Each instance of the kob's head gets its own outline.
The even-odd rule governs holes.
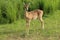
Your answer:
[[[27,10],[28,10],[28,9],[30,5],[30,3],[24,3],[24,9]]]

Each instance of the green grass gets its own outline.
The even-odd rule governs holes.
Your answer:
[[[0,25],[0,40],[59,40],[60,38],[60,11],[58,10],[59,11],[55,11],[54,14],[48,15],[44,17],[43,16],[45,23],[45,29],[43,31],[40,25],[39,20],[32,20],[30,29],[29,32],[30,30],[29,35],[28,37],[25,37],[26,32],[25,31],[26,27],[25,24],[26,24],[24,19],[21,19],[11,24]],[[33,25],[33,23],[34,23],[34,24]]]
[[[38,1],[34,0],[0,0],[0,24],[4,24],[2,23],[6,24],[4,23],[10,23],[16,21],[17,18],[17,20],[23,17],[24,11],[24,4],[22,3],[26,2],[27,4],[30,3],[29,11],[31,11],[35,9],[40,9],[44,10],[45,14],[49,14],[49,13],[54,11],[60,9],[60,0],[36,0]]]

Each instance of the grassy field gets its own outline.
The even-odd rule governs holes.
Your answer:
[[[29,36],[25,37],[26,36],[25,33],[26,35],[25,28],[26,30],[25,21],[24,19],[21,19],[11,24],[8,24],[0,25],[0,40],[60,40],[60,11],[58,10],[59,11],[55,11],[54,14],[48,15],[44,17],[43,16],[45,23],[45,29],[43,31],[42,28],[40,26],[39,20],[32,20],[30,30],[29,29],[30,33],[29,31]],[[34,24],[33,25],[33,23],[34,23]]]

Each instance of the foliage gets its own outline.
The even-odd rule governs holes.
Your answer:
[[[11,23],[19,19],[24,18],[24,12],[25,14],[24,9],[23,1],[24,2],[29,3],[30,2],[31,3],[29,9],[29,11],[36,10],[34,9],[39,9],[43,10],[45,14],[50,14],[48,13],[53,12],[57,10],[58,9],[60,9],[59,2],[60,4],[60,0],[36,0],[38,1],[34,0],[0,0],[0,23]]]

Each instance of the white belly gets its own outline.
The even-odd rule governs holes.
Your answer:
[[[34,16],[33,18],[34,20],[37,19],[37,16]]]

